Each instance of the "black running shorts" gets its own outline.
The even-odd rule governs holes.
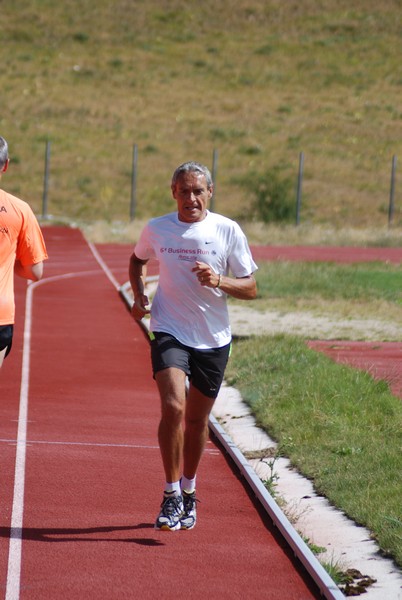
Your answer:
[[[13,331],[13,325],[0,325],[0,351],[4,350],[4,348],[7,348],[5,356],[6,356],[10,353],[12,345]]]
[[[222,383],[226,366],[230,354],[231,344],[219,348],[203,349],[196,349],[186,346],[181,343],[172,335],[162,332],[154,332],[150,335],[151,339],[151,357],[154,376],[156,372],[171,367],[179,368],[185,372],[194,387],[198,389],[201,393],[210,398],[216,398]]]

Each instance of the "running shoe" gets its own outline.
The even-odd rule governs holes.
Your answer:
[[[184,513],[183,502],[183,498],[181,495],[177,496],[174,492],[170,493],[165,492],[161,506],[161,510],[155,524],[155,528],[158,529],[173,531],[177,530],[181,528],[181,524],[180,520]]]
[[[195,491],[191,493],[187,493],[183,490],[182,492],[183,496],[183,501],[184,511],[183,515],[180,520],[181,525],[181,529],[188,530],[192,529],[196,523],[196,502],[198,502],[196,496]]]

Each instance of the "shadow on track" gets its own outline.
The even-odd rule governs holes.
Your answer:
[[[100,536],[95,534],[105,534],[109,533],[150,529],[154,529],[154,524],[148,523],[142,523],[132,526],[111,526],[88,528],[20,528],[13,529],[5,527],[0,527],[0,537],[8,538],[10,539],[15,538],[40,542],[60,543],[61,542],[114,542],[135,543],[139,545],[152,546],[163,546],[164,544],[158,540],[151,538],[119,538]]]

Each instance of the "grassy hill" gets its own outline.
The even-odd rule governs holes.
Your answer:
[[[2,109],[0,115],[0,134],[8,139],[13,162],[2,186],[29,201],[37,212],[41,212],[46,138],[51,140],[51,173],[49,193],[49,214],[83,221],[128,219],[133,144],[138,144],[137,218],[142,219],[172,208],[169,189],[171,173],[178,164],[191,158],[212,165],[213,150],[219,151],[215,209],[233,217],[248,217],[252,198],[248,190],[239,184],[239,178],[254,172],[260,174],[274,168],[296,182],[300,151],[304,153],[305,166],[301,222],[356,227],[387,227],[392,155],[402,163],[402,137],[401,0],[301,0],[168,0],[63,0],[5,0],[1,3],[0,32],[2,43]],[[397,178],[395,226],[402,226],[401,188]]]

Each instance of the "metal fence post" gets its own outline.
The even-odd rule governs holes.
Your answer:
[[[388,226],[390,227],[392,224],[394,216],[394,206],[395,184],[396,170],[397,158],[395,154],[392,159],[391,177],[390,192],[389,208],[388,215]]]
[[[45,156],[44,184],[42,204],[42,218],[47,220],[48,216],[48,190],[49,180],[50,158],[50,152],[51,142],[48,140],[46,141]]]
[[[302,186],[304,166],[304,154],[305,153],[301,152],[299,158],[299,162],[298,181],[297,185],[296,206],[296,226],[300,225],[300,212],[301,208],[302,190]]]
[[[134,220],[136,211],[136,197],[137,175],[138,151],[137,143],[133,145],[132,165],[131,191],[130,210],[130,221]]]

